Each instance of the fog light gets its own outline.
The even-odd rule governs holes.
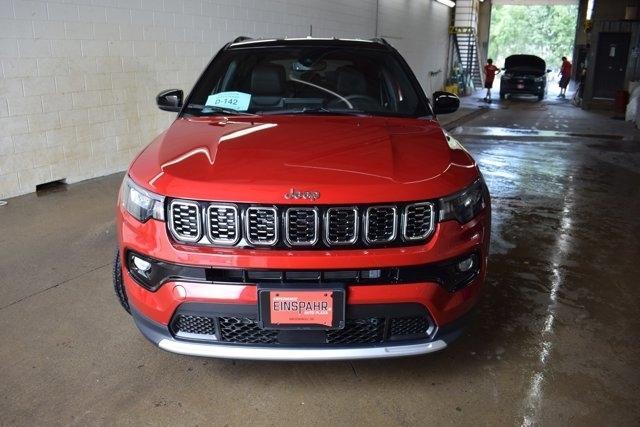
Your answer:
[[[147,261],[135,256],[133,256],[133,262],[135,266],[139,271],[144,273],[148,272],[151,268],[151,264]]]
[[[457,269],[461,272],[466,272],[472,269],[475,265],[474,256],[471,256],[457,263]]]

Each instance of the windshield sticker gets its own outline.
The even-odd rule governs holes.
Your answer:
[[[231,109],[238,111],[246,111],[249,107],[251,95],[243,92],[229,91],[231,92],[222,92],[208,96],[203,112],[206,112],[207,108],[205,107],[215,107]]]

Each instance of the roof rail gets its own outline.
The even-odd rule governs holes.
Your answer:
[[[392,47],[391,46],[386,40],[386,39],[379,37],[375,38],[373,38],[369,39],[373,42],[375,42],[384,45],[388,47]]]
[[[244,36],[240,36],[235,39],[234,39],[232,43],[238,43],[249,40],[253,40],[252,39],[251,37]]]

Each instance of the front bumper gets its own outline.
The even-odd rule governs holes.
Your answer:
[[[167,326],[155,322],[147,318],[134,308],[132,312],[135,323],[144,336],[155,345],[169,352],[186,355],[217,358],[255,360],[307,361],[330,360],[349,360],[414,356],[435,352],[445,349],[448,345],[460,336],[469,320],[471,313],[467,314],[451,324],[437,330],[430,339],[405,343],[387,343],[383,345],[366,346],[336,347],[331,348],[311,345],[299,346],[276,346],[254,345],[215,344],[181,340],[174,337]]]
[[[189,340],[176,335],[172,327],[172,321],[181,308],[189,304],[221,304],[234,308],[247,305],[257,312],[257,281],[247,281],[240,283],[221,283],[216,279],[197,281],[175,279],[168,281],[154,291],[149,291],[136,282],[127,269],[123,268],[123,281],[136,324],[146,338],[164,350],[189,355],[241,359],[284,360],[329,360],[398,357],[422,354],[442,350],[461,333],[465,318],[479,299],[486,272],[487,254],[489,239],[490,215],[488,210],[464,225],[451,221],[439,223],[431,239],[423,245],[397,248],[340,250],[332,251],[268,250],[198,247],[177,244],[169,239],[164,223],[153,220],[141,224],[119,208],[118,233],[121,260],[125,260],[129,251],[171,263],[212,268],[244,269],[248,271],[280,270],[344,270],[419,266],[451,260],[469,253],[479,253],[481,269],[477,277],[460,290],[448,290],[435,281],[423,280],[398,282],[356,283],[344,281],[347,308],[379,306],[386,307],[396,304],[414,304],[420,306],[433,325],[433,329],[419,339],[395,340],[386,338],[374,343],[337,345],[306,343],[291,345],[280,342],[271,345]]]
[[[545,92],[545,83],[541,82],[529,81],[519,82],[516,80],[508,80],[510,81],[501,80],[500,92],[507,94],[528,94],[537,95]]]

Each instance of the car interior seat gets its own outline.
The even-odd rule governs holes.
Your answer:
[[[283,99],[286,95],[286,74],[283,66],[275,64],[259,64],[252,70],[251,79],[251,92],[252,96],[251,101],[252,108],[258,110],[265,110],[281,108]]]

